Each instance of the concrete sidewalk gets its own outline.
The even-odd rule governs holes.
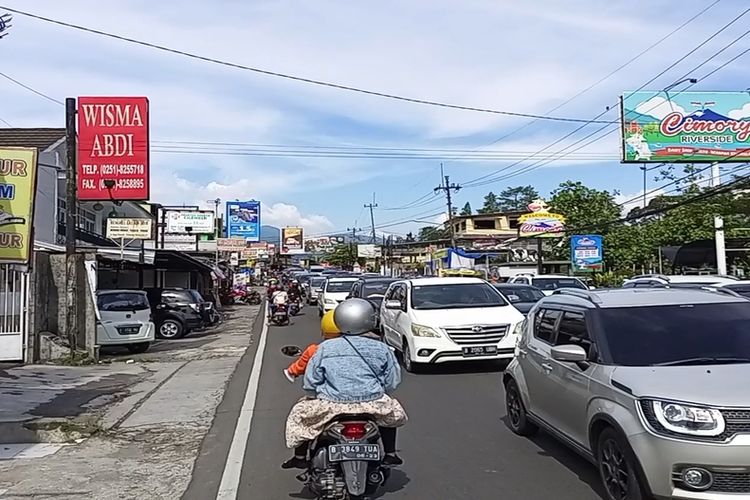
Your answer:
[[[197,332],[177,341],[161,342],[145,354],[104,357],[112,363],[82,367],[28,366],[0,370],[0,444],[0,466],[0,499],[37,498],[153,499],[179,498],[189,482],[193,464],[203,438],[210,426],[229,379],[252,340],[252,328],[259,311],[259,306],[235,306],[227,311],[225,323],[212,330]]]

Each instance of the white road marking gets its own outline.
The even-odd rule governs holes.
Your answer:
[[[264,322],[254,360],[245,396],[238,419],[217,495],[217,500],[235,500],[237,497],[244,458],[251,427],[257,396],[263,359],[267,340],[268,323],[267,316],[267,311],[261,311],[264,316]]]

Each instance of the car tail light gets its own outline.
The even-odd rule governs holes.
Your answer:
[[[344,423],[341,432],[342,435],[348,439],[360,439],[364,437],[367,431],[365,423]]]

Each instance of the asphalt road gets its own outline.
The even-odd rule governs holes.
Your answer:
[[[540,499],[578,500],[601,499],[599,481],[593,466],[542,432],[532,440],[515,436],[505,424],[504,396],[499,368],[480,364],[464,364],[450,366],[442,365],[423,374],[414,375],[403,372],[403,382],[396,395],[409,414],[410,422],[399,431],[399,449],[405,464],[393,473],[388,484],[376,498],[420,500]],[[282,370],[291,360],[279,352],[283,345],[305,346],[318,338],[319,332],[318,314],[314,308],[306,307],[290,326],[269,328],[257,399],[242,469],[238,499],[260,499],[313,498],[295,478],[295,472],[281,470],[280,463],[292,453],[284,447],[284,422],[289,409],[302,394],[300,381],[293,385],[284,378]],[[243,362],[229,388],[195,468],[191,487],[183,498],[215,498],[240,405],[244,394],[252,358],[250,351]]]

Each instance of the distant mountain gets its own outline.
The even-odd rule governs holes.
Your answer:
[[[640,113],[636,111],[632,110],[624,109],[624,118],[625,122],[650,123],[657,123],[662,121],[660,119],[650,115]]]
[[[698,110],[688,115],[688,117],[700,120],[707,121],[730,121],[731,119],[727,117],[715,112],[709,108],[707,108],[702,110]]]

